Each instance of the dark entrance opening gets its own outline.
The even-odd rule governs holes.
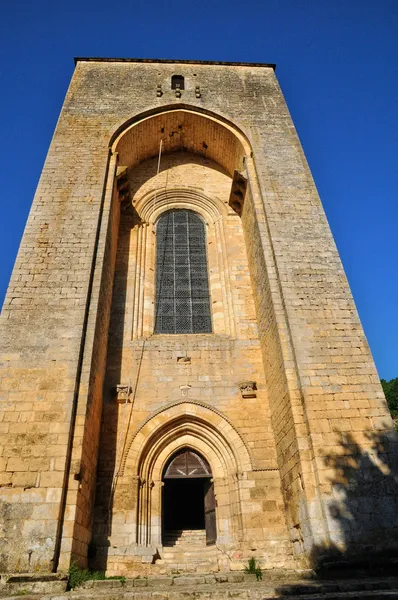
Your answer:
[[[184,449],[174,455],[166,466],[163,478],[164,483],[163,490],[163,535],[177,530],[206,530],[206,545],[214,544],[216,540],[216,523],[215,506],[214,485],[212,481],[210,467],[206,460],[194,451],[188,449]]]
[[[192,479],[166,479],[164,487],[164,526],[165,530],[192,529],[205,529],[204,498],[204,487],[207,480],[202,478]]]

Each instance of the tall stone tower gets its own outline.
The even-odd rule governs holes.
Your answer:
[[[393,481],[396,435],[337,251],[302,150],[271,65],[188,61],[79,58],[43,169],[2,312],[0,484],[0,571],[66,571],[72,558],[114,574],[166,573],[169,568],[240,569],[253,554],[265,568],[302,565],[331,556],[348,557],[392,544],[398,517]]]

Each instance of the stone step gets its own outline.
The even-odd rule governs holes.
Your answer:
[[[218,549],[214,546],[204,547],[188,546],[168,547],[164,546],[163,554],[173,555],[177,555],[185,556],[183,555],[192,556],[194,555],[199,556],[210,556],[214,555],[218,553]]]
[[[214,600],[267,600],[281,598],[292,600],[372,600],[381,599],[398,600],[398,589],[381,589],[367,590],[359,589],[351,591],[330,591],[321,586],[308,593],[301,593],[308,590],[307,586],[303,586],[302,592],[295,586],[295,593],[259,582],[250,586],[216,585],[205,585],[188,583],[189,577],[181,578],[187,581],[180,585],[156,587],[140,589],[129,588],[125,585],[119,588],[111,587],[100,589],[79,589],[75,591],[54,596],[25,595],[24,600],[80,600],[137,600],[211,600],[214,595]],[[12,600],[20,600],[20,596],[14,596]]]
[[[202,556],[199,554],[184,554],[162,553],[159,560],[163,560],[165,563],[170,562],[178,562],[183,564],[187,564],[189,562],[201,564],[206,563],[213,563],[217,557],[216,555],[206,556]],[[158,564],[158,561],[155,563]]]
[[[206,558],[194,557],[172,556],[167,556],[159,558],[156,563],[157,565],[162,564],[171,567],[172,564],[185,565],[189,566],[192,572],[196,571],[196,568],[200,566],[205,565],[213,566],[218,568],[218,563],[216,557]],[[213,567],[211,570],[214,571]],[[159,561],[163,561],[162,563]]]
[[[176,543],[180,543],[184,544],[191,543],[197,543],[201,545],[205,545],[206,542],[206,538],[197,536],[198,537],[170,537],[164,536],[163,538],[163,542]]]
[[[127,580],[123,583],[113,580],[92,582],[92,588],[99,591],[108,589],[128,591],[139,586],[141,591],[149,591],[149,588],[169,589],[170,593],[177,588],[188,591],[190,587],[196,592],[208,593],[217,587],[217,597],[223,589],[227,593],[226,597],[248,598],[253,597],[275,597],[290,598],[299,597],[303,598],[325,595],[329,597],[353,597],[370,598],[376,594],[388,593],[390,598],[393,593],[398,597],[398,578],[357,579],[353,580],[323,581],[296,578],[292,580],[293,575],[281,574],[283,576],[263,571],[263,581],[257,581],[255,576],[246,574],[241,572],[237,573],[230,572],[198,575],[190,573],[165,577],[152,577]]]
[[[164,534],[165,536],[176,537],[190,537],[194,536],[201,537],[205,537],[206,533],[205,530],[173,530],[171,531],[165,531]]]
[[[272,590],[263,592],[259,590],[216,590],[214,596],[215,600],[273,600],[285,598],[289,598],[289,600],[398,600],[398,591],[385,591],[363,592],[324,594],[298,595],[290,596],[279,595]],[[111,594],[101,594],[101,600],[211,600],[212,595],[210,591],[186,589],[182,588],[181,590],[171,591],[166,590],[158,591],[138,591],[125,592],[119,595]],[[24,600],[58,600],[97,600],[98,596],[94,596],[76,592],[72,593],[68,592],[61,596],[54,596],[24,595]],[[3,600],[21,600],[21,596],[10,596],[8,597],[3,597]]]
[[[163,534],[163,546],[180,546],[193,545],[204,546],[206,542],[206,534],[205,530],[177,530],[173,531],[168,531]]]
[[[167,540],[163,540],[163,546],[166,547],[176,547],[180,548],[191,547],[205,548],[206,546],[205,540],[202,541],[198,540],[169,540],[165,539]]]
[[[205,542],[201,543],[196,540],[194,541],[178,541],[174,542],[166,540],[163,541],[163,545],[164,547],[177,548],[182,548],[180,549],[187,548],[195,547],[200,548],[203,550],[206,546]]]
[[[160,552],[160,559],[166,563],[170,562],[186,564],[190,562],[200,564],[205,563],[215,563],[219,553],[217,549],[212,550],[202,549],[193,550],[191,549],[185,549],[184,551],[178,550],[174,550],[171,548],[164,548],[164,550]],[[159,565],[159,558],[155,563]]]
[[[234,595],[241,592],[257,592],[261,593],[271,592],[285,598],[318,596],[322,594],[334,595],[339,594],[345,595],[362,593],[367,594],[373,594],[377,592],[386,592],[398,594],[398,578],[366,578],[352,580],[348,579],[335,581],[328,580],[324,581],[300,578],[292,579],[293,575],[278,575],[264,571],[262,581],[257,581],[255,575],[246,574],[241,572],[236,573],[230,572],[198,575],[194,573],[187,573],[183,575],[148,577],[142,577],[123,581],[119,580],[91,581],[84,584],[78,591],[84,589],[88,595],[99,593],[110,591],[124,593],[135,589],[139,587],[142,592],[155,588],[163,589],[174,588],[184,589],[189,588],[207,593],[216,587],[217,595],[224,589]]]
[[[90,581],[72,592],[60,593],[54,596],[43,590],[36,594],[22,593],[12,596],[2,596],[3,600],[19,600],[22,594],[25,600],[73,600],[142,600],[210,600],[214,594],[215,600],[267,600],[278,598],[293,600],[349,600],[353,599],[364,600],[383,599],[398,600],[398,579],[389,578],[335,581],[317,581],[305,580],[287,581],[285,577],[278,581],[272,581],[273,577],[269,577],[269,581],[251,581],[242,573],[220,573],[213,575],[209,574],[201,576],[188,574],[184,576],[139,578],[122,581],[118,580]],[[263,576],[267,578],[267,571]]]
[[[187,536],[196,535],[200,535],[205,536],[205,529],[179,529],[175,530],[167,530],[163,533],[166,535],[175,535],[181,536],[189,535]]]
[[[266,600],[278,598],[293,600],[350,600],[355,598],[361,600],[385,599],[398,600],[398,578],[389,577],[336,580],[319,580],[305,579],[295,572],[285,573],[263,571],[263,581],[255,581],[256,576],[230,572],[198,575],[190,573],[184,575],[143,577],[123,580],[97,580],[87,582],[82,586],[70,592],[54,594],[53,582],[43,582],[43,587],[34,594],[27,584],[29,582],[24,582],[25,587],[12,595],[3,593],[8,585],[0,584],[0,593],[2,599],[17,600],[23,595],[25,600],[211,600],[214,595],[214,600]]]
[[[175,549],[179,551],[183,551],[185,549],[202,550],[206,549],[206,545],[205,543],[201,544],[196,541],[197,542],[178,542],[174,543],[172,542],[164,541],[163,543],[163,547],[168,548]]]
[[[183,535],[181,536],[188,535],[200,535],[205,536],[206,534],[206,530],[204,529],[170,529],[166,531],[165,532],[166,535]]]

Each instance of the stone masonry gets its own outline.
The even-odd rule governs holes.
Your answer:
[[[127,576],[166,572],[162,526],[164,465],[177,450],[190,447],[210,464],[216,499],[217,548],[205,548],[216,570],[241,570],[252,555],[266,568],[292,568],[331,558],[345,559],[371,550],[395,552],[398,517],[394,471],[396,467],[396,436],[378,376],[320,200],[275,75],[273,65],[78,58],[35,196],[2,311],[0,405],[0,572],[64,572],[73,560]],[[164,212],[175,209],[193,210],[205,224],[212,334],[155,334],[156,222]],[[184,76],[184,89],[172,89],[172,75]]]

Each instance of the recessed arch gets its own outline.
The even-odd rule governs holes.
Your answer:
[[[146,119],[172,111],[177,111],[179,110],[193,113],[218,122],[234,132],[238,137],[247,153],[251,153],[251,143],[247,134],[244,130],[241,125],[236,125],[228,116],[221,113],[216,113],[204,108],[184,103],[179,103],[178,105],[174,104],[153,107],[121,122],[115,129],[111,135],[110,142],[110,148],[116,151],[116,146],[121,136],[131,127]]]
[[[183,401],[170,404],[155,412],[143,422],[129,441],[120,476],[124,483],[138,481],[137,536],[137,544],[147,544],[161,543],[162,531],[162,501],[163,477],[165,469],[174,455],[185,448],[189,448],[204,458],[209,465],[214,485],[214,492],[217,498],[217,540],[227,544],[241,534],[242,526],[240,515],[240,507],[241,497],[240,482],[252,468],[249,452],[240,435],[225,416],[214,408],[195,401]]]
[[[218,116],[180,105],[158,108],[124,123],[113,140],[112,149],[118,156],[119,180],[128,182],[128,192],[123,198],[121,215],[124,248],[131,261],[124,263],[127,268],[128,295],[125,306],[131,306],[131,320],[125,329],[126,350],[129,329],[133,341],[148,337],[150,344],[163,344],[162,332],[156,332],[154,298],[156,287],[155,269],[157,253],[156,238],[158,221],[167,210],[183,210],[196,212],[205,223],[213,331],[211,335],[219,336],[222,344],[236,337],[238,319],[233,297],[230,273],[231,266],[241,260],[230,251],[229,240],[233,245],[241,234],[241,220],[231,209],[229,202],[236,169],[241,173],[250,163],[250,145],[245,135],[232,124]],[[173,455],[187,447],[205,458],[212,472],[211,482],[217,502],[217,543],[231,544],[244,537],[245,505],[252,502],[249,491],[253,463],[250,448],[251,440],[244,440],[228,418],[214,407],[195,400],[187,400],[188,393],[182,389],[184,400],[172,402],[153,413],[139,426],[133,420],[129,423],[122,446],[114,498],[118,514],[127,511],[124,518],[131,529],[131,539],[140,546],[157,546],[162,544],[162,519],[164,503],[163,471]],[[144,394],[148,394],[148,404],[144,397],[139,411],[153,403],[151,385],[146,382]],[[237,402],[237,389],[231,393]],[[158,392],[156,403],[162,398]]]
[[[209,460],[212,470],[222,476],[246,471],[251,469],[251,459],[249,451],[240,435],[225,416],[209,405],[193,401],[179,401],[170,404],[157,411],[145,420],[128,441],[121,468],[121,476],[135,476],[161,478],[161,471],[171,452],[182,446],[182,436],[189,434],[192,438],[197,448],[205,446],[212,455],[214,464]]]
[[[242,170],[244,166],[244,158],[252,154],[250,142],[248,138],[239,127],[223,116],[188,105],[181,104],[164,106],[144,112],[126,121],[118,127],[111,138],[110,146],[112,151],[118,153],[119,163],[132,168],[145,160],[158,155],[161,140],[163,153],[173,152],[179,150],[189,151],[210,158],[220,165],[232,176],[235,170]]]
[[[213,474],[218,477],[225,477],[227,473],[236,475],[239,470],[236,458],[228,445],[221,436],[216,436],[211,428],[202,420],[194,418],[188,422],[183,417],[170,422],[166,430],[162,431],[160,436],[153,436],[143,450],[142,456],[139,465],[139,477],[159,481],[164,468],[173,453],[188,445],[204,455],[210,464]]]

